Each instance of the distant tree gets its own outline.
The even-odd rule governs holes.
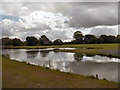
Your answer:
[[[23,46],[27,45],[25,40],[24,42],[23,40],[22,45]]]
[[[100,44],[101,42],[99,37],[97,37],[97,43]]]
[[[106,43],[114,43],[115,41],[115,36],[110,35],[108,36],[107,37]]]
[[[96,37],[93,35],[87,34],[89,35],[85,35],[84,40],[85,43],[88,44],[97,43],[97,37]]]
[[[22,45],[22,41],[20,39],[16,38],[15,38],[13,39],[12,40],[12,45],[14,46],[18,46]]]
[[[43,45],[43,41],[44,42],[40,37],[39,39],[39,45]]]
[[[57,39],[53,41],[53,45],[54,44],[60,45],[63,44],[62,40],[58,39]]]
[[[42,45],[47,45],[51,43],[51,41],[44,35],[42,35],[39,39],[39,44]]]
[[[78,43],[83,43],[83,35],[81,31],[76,31],[73,36],[75,39],[77,44]]]
[[[38,43],[38,39],[36,37],[32,36],[28,36],[26,39],[26,44],[29,46],[36,46]]]
[[[6,45],[7,46],[12,44],[12,42],[10,38],[9,37],[6,37],[1,39],[2,41],[2,45],[5,46]]]
[[[120,35],[117,35],[117,37],[113,40],[117,43],[120,43]]]
[[[106,43],[107,41],[107,35],[101,35],[99,38],[99,42],[102,43]]]
[[[115,43],[115,36],[109,35],[110,36],[105,35],[101,35],[98,40],[99,40],[100,43]]]
[[[73,41],[69,42],[69,44],[76,44],[76,40],[71,40]]]

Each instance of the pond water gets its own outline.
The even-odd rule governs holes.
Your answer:
[[[25,62],[29,62],[31,64],[42,66],[48,67],[52,69],[59,69],[60,71],[73,73],[83,75],[94,75],[98,74],[99,79],[101,79],[105,78],[110,81],[118,82],[118,64],[120,63],[120,59],[114,58],[110,58],[105,56],[93,55],[84,54],[78,53],[72,53],[60,52],[48,51],[51,49],[4,49],[2,53],[4,54],[2,55],[9,55],[10,59],[19,61],[20,62],[24,61]]]

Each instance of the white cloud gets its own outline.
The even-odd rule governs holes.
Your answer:
[[[40,11],[34,11],[36,12],[32,12],[30,15],[26,16],[20,16],[18,22],[17,21],[13,21],[8,19],[5,19],[1,21],[2,26],[1,27],[3,28],[4,32],[8,33],[10,35],[7,35],[13,37],[13,36],[22,38],[22,39],[29,35],[37,36],[37,37],[47,33],[49,37],[51,35],[55,38],[50,38],[53,39],[54,39],[58,37],[59,38],[61,38],[59,34],[64,32],[64,29],[69,28],[66,22],[70,21],[69,20],[69,18],[64,16],[60,13],[55,13]],[[62,35],[63,39],[67,36],[63,35],[63,37]],[[3,36],[5,36],[8,34],[4,34],[3,32]]]
[[[69,18],[64,16],[60,13],[54,13],[42,11],[37,11],[33,12],[29,15],[25,16],[21,16],[19,17],[23,19],[20,19],[20,22],[24,25],[26,25],[25,28],[33,28],[39,26],[41,24],[47,26],[49,26],[49,30],[51,27],[51,29],[58,28],[65,28],[66,26],[65,27],[65,22],[68,22],[69,20]]]
[[[117,3],[72,3],[52,3],[31,3],[25,2],[27,3],[18,2],[20,3],[2,3],[2,11],[0,11],[3,15],[7,15],[16,16],[21,19],[17,20],[19,21],[13,21],[8,19],[4,19],[4,20],[0,22],[2,25],[1,27],[3,31],[3,36],[17,37],[22,39],[23,40],[24,40],[26,36],[30,36],[30,35],[38,37],[44,34],[49,38],[52,40],[59,38],[63,40],[72,40],[73,38],[73,33],[78,30],[83,32],[84,36],[86,34],[93,34],[98,36],[102,34],[113,35],[117,35],[118,33],[117,27],[118,29],[117,21],[118,17],[117,16]]]
[[[43,11],[57,13],[61,13],[66,16],[72,17],[72,18],[69,23],[71,25],[69,26],[74,26],[75,28],[86,27],[90,27],[98,25],[116,25],[118,22],[118,3],[116,2],[101,2],[103,3],[97,2],[91,3],[89,2],[87,3],[79,2],[78,3],[72,2],[73,3],[69,2],[58,3],[52,2],[47,3],[43,2],[32,2],[34,3],[28,2],[21,2],[17,3],[18,2],[14,3],[2,3],[2,8],[4,13],[3,14],[18,16],[21,16],[28,15],[32,12],[37,11]]]
[[[115,26],[96,26],[92,28],[91,27],[90,34],[92,34],[98,36],[103,35],[101,34],[110,35],[116,35],[114,36],[118,35],[118,32],[120,34],[118,31],[118,25],[113,25]]]

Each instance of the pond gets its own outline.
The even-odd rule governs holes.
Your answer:
[[[94,77],[97,73],[100,80],[101,79],[105,78],[110,81],[118,82],[118,64],[120,63],[120,59],[116,58],[111,58],[104,56],[96,55],[92,55],[77,53],[60,52],[48,51],[51,49],[4,49],[2,53],[4,54],[2,55],[9,55],[10,59],[19,61],[20,62],[24,61],[25,62],[29,62],[31,64],[47,67],[51,68],[52,69],[59,69],[60,71],[73,73],[83,75],[94,75]]]

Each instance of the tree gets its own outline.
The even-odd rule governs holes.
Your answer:
[[[16,38],[12,39],[12,45],[15,46],[20,46],[22,43],[23,42],[19,39]]]
[[[84,42],[88,44],[97,43],[97,38],[93,35],[87,34],[89,35],[85,35],[84,40]]]
[[[120,35],[117,35],[117,36],[114,41],[117,43],[120,43]]]
[[[76,31],[73,36],[75,39],[77,44],[78,43],[82,43],[83,41],[83,35],[81,31]]]
[[[26,41],[22,41],[22,46],[28,45],[26,43]]]
[[[41,37],[40,39],[39,37],[39,45],[43,45],[43,41],[44,42]]]
[[[105,35],[101,35],[99,38],[99,42],[102,43],[106,43],[107,39],[107,36]]]
[[[7,46],[12,44],[12,42],[10,38],[8,37],[4,37],[6,38],[2,38],[2,43],[3,47],[4,45],[8,45]]]
[[[42,45],[47,45],[51,43],[51,41],[44,35],[42,35],[40,39],[39,37],[39,44]]]
[[[98,40],[99,40],[100,43],[114,43],[115,41],[115,36],[109,35],[110,36],[105,35],[101,35]]]
[[[26,44],[29,46],[34,46],[38,44],[38,39],[33,36],[28,36],[26,39]]]
[[[107,35],[106,43],[114,43],[115,42],[114,39],[115,41],[115,36],[113,36],[109,35],[108,37]]]
[[[54,44],[60,45],[63,44],[62,40],[58,39],[57,39],[53,41],[53,45]]]

